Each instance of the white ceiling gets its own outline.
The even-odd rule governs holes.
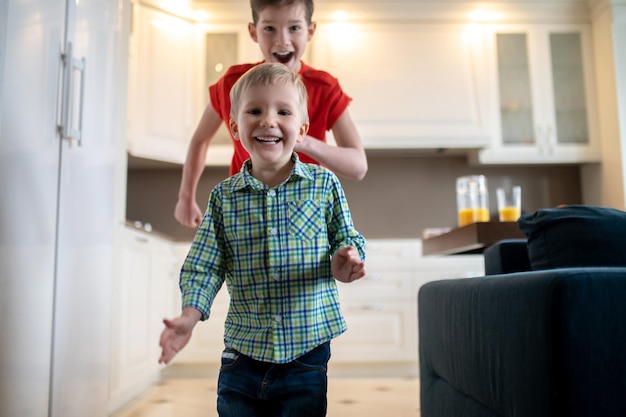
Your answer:
[[[476,9],[480,8],[497,12],[505,22],[540,22],[544,21],[553,23],[564,22],[580,22],[589,21],[591,14],[590,9],[599,3],[620,2],[625,0],[511,0],[481,1],[459,0],[327,0],[315,0],[315,11],[314,18],[318,23],[332,19],[332,14],[339,9],[349,13],[349,20],[364,21],[382,21],[389,20],[426,21],[435,20],[458,21],[467,21],[469,14]],[[250,18],[249,0],[134,0],[135,2],[165,9],[173,13],[184,8],[194,11],[203,10],[208,12],[212,19],[226,21],[239,21],[248,22]]]

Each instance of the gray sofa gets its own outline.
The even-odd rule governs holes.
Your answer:
[[[526,417],[559,416],[614,417],[626,415],[626,212],[600,207],[571,206],[561,209],[547,209],[521,218],[519,224],[529,239],[500,242],[485,252],[486,277],[434,281],[421,286],[418,297],[421,417]]]

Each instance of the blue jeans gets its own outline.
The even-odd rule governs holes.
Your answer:
[[[222,356],[217,392],[217,409],[220,417],[325,417],[327,409],[327,364],[330,357],[330,343],[326,342],[291,362],[284,364],[277,364],[253,360],[229,347],[225,349]]]

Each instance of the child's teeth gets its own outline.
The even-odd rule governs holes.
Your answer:
[[[256,138],[260,141],[267,142],[275,142],[279,140],[279,138],[275,137],[258,137]]]

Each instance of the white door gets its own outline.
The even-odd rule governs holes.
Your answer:
[[[27,2],[9,0],[7,8],[6,31],[6,42],[0,46],[5,51],[4,60],[0,146],[0,310],[0,416],[48,416],[48,408],[55,272],[55,253],[59,150],[59,142],[56,132],[57,82],[59,71],[59,55],[63,37],[64,13],[64,0]]]
[[[125,178],[124,137],[126,45],[128,0],[85,1],[45,0],[28,1],[8,0],[5,50],[2,84],[0,155],[0,311],[0,416],[53,416],[64,417],[105,416],[108,385],[110,314],[110,282],[116,269],[115,244],[124,213]],[[71,86],[68,103],[69,125],[77,139],[72,142],[62,139],[57,126],[65,122],[61,114],[63,91],[58,85]],[[67,64],[72,63],[71,77],[64,79],[61,54],[65,54]],[[73,59],[68,55],[71,42]]]

